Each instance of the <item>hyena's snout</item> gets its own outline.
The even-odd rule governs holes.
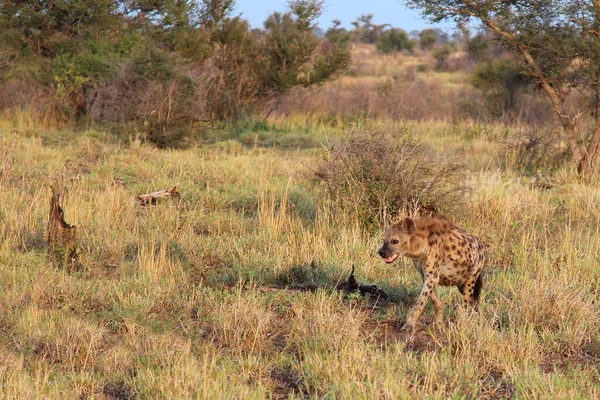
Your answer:
[[[384,244],[380,250],[378,252],[379,255],[384,259],[385,263],[391,263],[396,260],[399,256],[399,253],[396,253],[391,250],[387,244]]]
[[[385,248],[385,246],[384,246],[379,249],[378,253],[382,258],[386,258],[387,254],[387,252]]]

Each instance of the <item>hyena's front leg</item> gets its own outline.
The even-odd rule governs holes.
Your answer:
[[[441,324],[443,321],[443,311],[444,305],[441,301],[437,292],[437,288],[435,286],[431,294],[431,298],[434,306],[435,314],[435,319],[436,323]]]
[[[400,330],[411,330],[415,325],[429,299],[432,298],[432,294],[439,280],[439,269],[436,263],[433,265],[426,265],[423,267],[424,283],[419,297],[415,305],[410,311],[406,322]],[[434,305],[436,309],[436,319],[438,315],[438,305],[435,301]],[[439,314],[441,314],[441,310],[440,308]],[[436,299],[439,300],[436,295]]]
[[[435,312],[435,319],[437,323],[441,323],[443,320],[443,311],[444,305],[441,301],[437,292],[437,288],[434,286],[430,297],[433,303],[434,308]],[[425,277],[423,269],[423,261],[413,260],[414,267],[421,276],[423,282],[425,282]]]

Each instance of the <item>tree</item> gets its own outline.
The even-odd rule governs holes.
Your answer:
[[[532,77],[548,97],[563,129],[573,159],[580,174],[589,174],[598,168],[600,148],[600,0],[514,0],[501,2],[493,0],[408,0],[413,8],[419,9],[433,21],[452,20],[462,26],[472,20],[480,21],[487,29],[495,33],[503,47],[518,56],[526,74]],[[589,98],[588,109],[567,101],[574,91]],[[588,111],[593,117],[586,132],[583,122]],[[581,127],[585,132],[578,137],[578,131]]]
[[[506,58],[501,58],[488,62],[480,62],[470,79],[473,86],[482,91],[484,98],[484,102],[491,115],[495,117],[499,117],[503,115],[518,112],[517,108],[521,105],[521,99],[523,91],[530,89],[532,83],[528,77],[522,75],[513,61]]]
[[[357,20],[352,22],[352,25],[356,28],[352,31],[355,40],[359,42],[370,44],[376,43],[385,28],[389,26],[389,24],[372,24],[373,14],[362,14]]]
[[[431,48],[438,40],[438,35],[436,31],[434,29],[428,28],[429,29],[425,29],[419,33],[419,44],[422,49],[427,50]]]
[[[407,34],[404,30],[397,28],[392,28],[387,30],[382,34],[376,44],[378,50],[384,53],[390,53],[393,51],[399,51],[406,50],[412,52],[414,48],[414,42],[409,39]]]
[[[470,57],[477,61],[482,61],[486,59],[490,47],[489,40],[481,33],[477,33],[473,38],[467,39],[466,46],[467,51]]]
[[[348,67],[350,60],[349,42],[333,43],[320,39],[314,32],[316,25],[315,21],[321,14],[323,1],[307,0],[294,0],[289,2],[290,11],[283,14],[276,12],[269,16],[264,25],[265,29],[264,40],[261,46],[264,62],[260,65],[261,79],[264,85],[262,89],[263,93],[271,93],[270,97],[277,99],[286,91],[294,87],[300,86],[305,87],[322,84],[337,77]]]
[[[436,59],[437,63],[437,68],[440,69],[446,68],[448,59],[452,53],[456,50],[455,44],[451,43],[445,43],[444,45],[438,46],[432,50],[432,56]]]
[[[332,21],[333,26],[328,29],[325,34],[325,37],[332,43],[345,46],[349,44],[351,40],[351,34],[345,28],[341,27],[341,22],[338,18]]]

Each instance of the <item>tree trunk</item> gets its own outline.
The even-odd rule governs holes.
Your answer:
[[[600,151],[600,69],[598,69],[596,73],[596,99],[595,122],[595,129],[585,153],[578,164],[578,173],[588,175],[594,173],[598,165],[598,154]]]
[[[536,79],[550,100],[563,128],[571,154],[577,167],[579,175],[591,173],[595,167],[600,140],[600,84],[600,69],[597,73],[597,89],[598,107],[596,114],[596,129],[588,148],[581,148],[576,139],[576,118],[569,116],[563,106],[559,95],[553,87],[533,57],[528,47],[518,43],[514,34],[503,30],[492,19],[482,18],[482,22],[504,39],[518,48],[525,60],[525,62],[530,69],[534,78]]]

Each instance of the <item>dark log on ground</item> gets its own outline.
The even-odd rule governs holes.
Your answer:
[[[319,289],[332,290],[332,289],[346,293],[348,295],[352,293],[359,293],[361,296],[370,298],[370,304],[374,307],[379,307],[385,304],[390,299],[387,293],[376,285],[364,284],[359,284],[354,276],[355,268],[353,264],[351,273],[347,280],[333,287],[325,285],[321,286],[312,283],[287,285],[284,287],[261,288],[261,290],[274,292],[283,290],[293,292],[301,291],[306,292],[313,292]]]
[[[76,237],[76,227],[69,224],[64,220],[64,213],[61,204],[61,196],[53,186],[50,186],[51,192],[50,208],[48,226],[48,242],[52,256],[63,262],[70,270],[74,270],[77,260]]]
[[[362,284],[358,284],[354,276],[355,268],[353,264],[351,273],[349,277],[346,282],[337,285],[336,289],[343,291],[348,293],[359,292],[361,296],[365,296],[369,295],[373,298],[379,301],[387,301],[388,297],[387,293],[376,285]]]
[[[158,199],[165,198],[180,198],[180,194],[176,185],[168,189],[161,190],[150,193],[139,195],[136,197],[142,206],[151,205],[155,205]]]

